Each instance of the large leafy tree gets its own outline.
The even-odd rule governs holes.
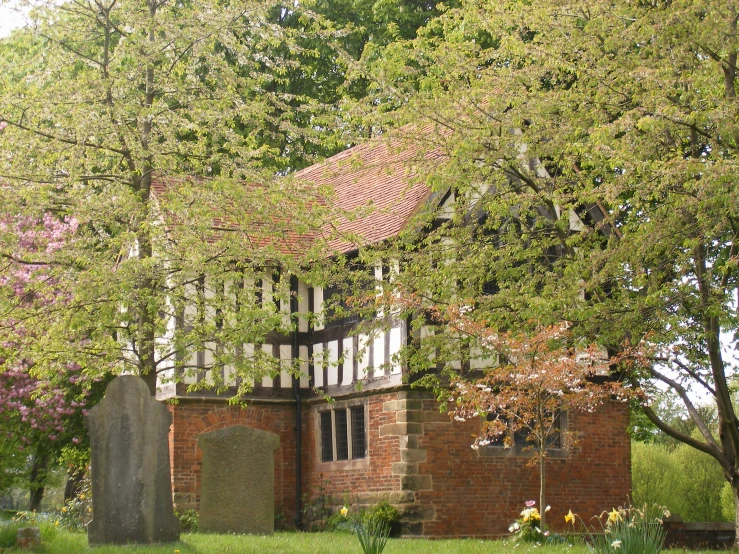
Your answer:
[[[217,387],[229,371],[237,371],[245,388],[254,376],[275,367],[270,356],[245,352],[242,345],[259,343],[268,332],[290,326],[279,310],[279,301],[289,301],[289,272],[300,271],[300,254],[308,254],[304,238],[322,224],[311,192],[285,181],[276,186],[272,179],[285,165],[269,136],[293,144],[290,154],[299,159],[301,145],[320,140],[319,127],[291,125],[289,115],[295,110],[320,113],[324,106],[306,100],[296,109],[289,94],[274,85],[278,73],[264,68],[295,67],[291,36],[269,18],[268,7],[260,2],[181,3],[162,1],[88,1],[36,7],[31,27],[1,44],[6,70],[0,80],[0,149],[3,153],[0,171],[7,185],[0,188],[4,210],[17,217],[40,219],[45,213],[79,222],[73,239],[52,252],[28,249],[13,230],[3,229],[3,257],[30,268],[43,264],[50,278],[34,282],[32,299],[43,298],[52,290],[65,298],[64,306],[51,308],[41,302],[16,303],[8,290],[3,298],[5,312],[42,331],[24,354],[39,372],[71,357],[90,375],[128,370],[145,378],[153,392],[157,374],[171,368],[190,369],[191,353],[208,350],[207,366]],[[263,302],[256,289],[260,279],[274,281],[273,302]],[[280,43],[286,47],[266,53],[256,43]]]
[[[396,280],[396,295],[414,294],[421,298],[412,309],[419,313],[471,299],[471,317],[494,330],[526,330],[567,320],[574,337],[600,343],[604,352],[629,354],[632,362],[623,368],[631,384],[648,392],[656,382],[677,392],[698,431],[697,438],[670,425],[645,403],[642,407],[647,417],[666,434],[712,456],[719,463],[739,502],[739,428],[730,395],[737,368],[727,349],[736,348],[739,228],[736,215],[739,135],[736,89],[738,7],[725,1],[618,2],[490,2],[468,1],[436,18],[414,40],[394,42],[386,49],[386,64],[373,68],[373,76],[404,116],[426,122],[420,134],[407,129],[408,140],[424,140],[448,161],[425,172],[437,191],[453,190],[459,201],[450,221],[439,226],[426,219],[428,234],[410,236],[383,254],[406,261]],[[426,369],[440,362],[453,372],[463,371],[466,353],[485,346],[452,328],[446,333],[419,333],[411,366]],[[691,391],[710,397],[717,404],[718,424],[713,430],[694,403]]]

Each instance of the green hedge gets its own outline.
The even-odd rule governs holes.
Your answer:
[[[685,521],[708,522],[733,521],[733,510],[728,514],[724,513],[722,498],[722,489],[726,483],[719,464],[710,456],[686,445],[680,445],[672,449],[664,445],[638,442],[633,442],[632,447],[632,476],[633,504],[639,506],[645,504],[658,504],[667,507],[672,513],[677,514]]]

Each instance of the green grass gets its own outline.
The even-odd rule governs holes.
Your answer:
[[[85,552],[95,554],[176,554],[238,554],[357,554],[361,552],[355,536],[343,533],[300,533],[280,532],[271,537],[203,534],[183,534],[181,542],[152,546],[133,545],[129,546],[108,546],[88,548],[86,534],[65,532],[43,524],[42,529],[42,547],[35,551],[47,554],[76,554]],[[503,541],[487,541],[471,539],[445,540],[399,539],[389,539],[384,554],[522,554],[526,553],[553,554],[587,554],[587,548],[582,546],[561,546],[537,547],[522,544],[517,546]],[[4,554],[26,552],[14,549],[0,550]],[[687,552],[683,550],[669,550],[673,553]],[[707,554],[714,551],[701,551]]]

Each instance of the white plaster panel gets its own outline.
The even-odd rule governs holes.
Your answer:
[[[309,376],[308,347],[304,345],[299,347],[300,369],[301,376],[300,377],[300,385],[299,385],[301,389],[307,389],[309,386]]]
[[[351,385],[353,381],[353,369],[354,357],[353,338],[350,337],[343,339],[343,349],[342,353],[343,361],[343,366],[342,385]]]
[[[327,361],[328,365],[327,378],[327,383],[329,386],[338,384],[338,370],[339,344],[337,340],[327,342],[328,357]]]
[[[394,327],[390,329],[389,336],[389,344],[391,368],[391,374],[397,374],[401,373],[401,367],[398,358],[402,343],[401,327]]]
[[[358,336],[358,371],[357,378],[361,380],[367,377],[369,362],[369,337],[363,333]]]
[[[313,347],[314,371],[314,387],[320,387],[324,386],[323,377],[323,371],[324,357],[323,344],[315,344]]]
[[[324,328],[323,321],[324,320],[323,315],[323,288],[319,287],[314,287],[314,309],[319,316],[316,321],[314,328],[316,330],[320,330]]]
[[[288,370],[291,366],[292,350],[291,345],[283,345],[285,344],[279,346],[280,352],[280,363],[281,367],[280,378],[280,388],[290,388],[292,385],[292,377]]]
[[[266,388],[273,388],[273,379],[270,375],[265,375],[262,379],[262,386]],[[272,354],[272,344],[263,344],[262,347],[263,352],[270,355]]]
[[[386,362],[385,357],[385,333],[380,331],[374,339],[373,348],[373,366],[376,374],[378,372],[382,373],[383,371],[382,365]]]
[[[309,302],[308,297],[309,291],[307,286],[303,281],[298,281],[298,312],[301,314],[308,314]],[[307,317],[299,317],[299,322],[298,324],[300,332],[306,332],[309,330]]]

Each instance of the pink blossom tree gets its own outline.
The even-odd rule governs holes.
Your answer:
[[[28,472],[10,471],[13,476],[27,478],[30,486],[30,510],[37,510],[40,505],[49,468],[59,457],[64,449],[85,450],[88,444],[83,419],[88,407],[102,392],[102,380],[89,379],[80,364],[52,353],[42,361],[27,358],[27,352],[39,333],[26,316],[30,310],[39,306],[52,310],[65,302],[65,294],[56,287],[48,270],[50,257],[68,241],[73,240],[77,227],[76,219],[45,213],[39,216],[4,214],[0,222],[0,230],[4,243],[0,255],[5,262],[0,280],[0,286],[4,307],[0,323],[3,339],[0,345],[0,418],[2,451],[12,455],[3,456],[6,476],[14,465],[28,466]],[[0,479],[0,485],[10,486],[13,479]],[[80,468],[72,468],[69,475],[79,475]]]

